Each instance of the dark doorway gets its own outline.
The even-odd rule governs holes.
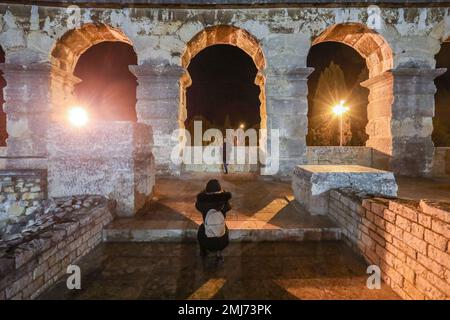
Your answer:
[[[339,118],[331,111],[334,106],[342,101],[350,109],[343,116],[344,145],[351,146],[364,146],[368,137],[365,130],[368,121],[367,116],[368,97],[369,91],[359,84],[368,79],[368,71],[365,60],[358,52],[349,46],[336,42],[324,42],[312,46],[308,55],[307,62],[308,67],[313,67],[314,71],[308,79],[308,125],[307,146],[332,146],[339,145]]]
[[[0,71],[0,88],[1,92],[0,99],[1,106],[0,115],[0,146],[6,146],[6,141],[8,137],[7,130],[7,116],[5,112],[4,111],[4,102],[5,104],[4,95],[4,89],[6,86],[6,81],[4,77],[3,76],[3,72]],[[5,53],[1,47],[0,48],[0,63],[5,63]]]
[[[252,128],[259,129],[260,121],[260,102],[259,98],[260,88],[254,82],[257,73],[257,69],[251,57],[238,47],[227,45],[213,45],[203,50],[195,56],[189,64],[188,71],[192,80],[192,85],[187,88],[186,96],[187,108],[187,117],[185,126],[192,134],[193,120],[203,120],[203,131],[209,128],[226,129],[236,129],[241,126],[246,129]]]
[[[136,77],[129,71],[129,65],[137,65],[137,58],[136,54],[131,46],[125,43],[117,42],[104,42],[93,46],[80,56],[73,74],[83,81],[75,86],[75,93],[78,103],[87,109],[92,117],[103,120],[114,120],[137,121],[135,106],[136,106],[136,92],[137,84]]]
[[[433,141],[436,147],[450,147],[450,71],[449,73],[450,65],[450,42],[443,42],[439,53],[435,56],[436,62],[436,68],[447,68],[447,71],[442,75],[435,79],[436,90],[435,99],[435,115],[433,119],[433,126],[434,128],[432,136]]]

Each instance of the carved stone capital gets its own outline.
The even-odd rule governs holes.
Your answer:
[[[414,77],[427,78],[432,80],[446,72],[447,68],[438,68],[434,69],[428,68],[398,68],[390,70],[395,77]]]

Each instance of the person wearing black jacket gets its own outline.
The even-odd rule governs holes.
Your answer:
[[[220,254],[221,251],[228,246],[229,242],[228,228],[222,237],[218,238],[209,238],[206,236],[204,222],[207,214],[210,209],[214,209],[221,212],[226,219],[226,214],[231,208],[229,201],[232,197],[231,193],[223,190],[218,180],[215,179],[208,181],[205,189],[197,195],[195,207],[202,213],[203,221],[198,230],[197,237],[199,243],[201,256],[206,258],[208,251],[218,252],[218,259],[223,260]]]

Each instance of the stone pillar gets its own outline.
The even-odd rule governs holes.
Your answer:
[[[390,161],[392,154],[392,132],[391,128],[392,112],[392,106],[394,97],[393,92],[393,77],[391,72],[388,71],[362,82],[361,85],[369,89],[367,112],[368,122],[366,126],[366,132],[369,136],[365,146],[373,148],[373,154],[372,165],[377,168],[388,170]]]
[[[444,73],[446,69],[438,69],[401,68],[392,70],[394,78],[394,102],[392,110],[392,118],[391,127],[393,139],[392,142],[393,150],[391,164],[391,170],[400,175],[411,176],[430,176],[432,169],[432,165],[434,154],[434,146],[431,136],[433,129],[432,119],[435,111],[435,102],[434,97],[436,90],[434,79],[438,76]]]
[[[151,151],[151,129],[148,125],[125,121],[90,121],[88,125],[84,127],[69,126],[64,122],[51,121],[48,133],[48,149],[49,153],[48,170],[48,192],[50,197],[59,197],[77,195],[90,195],[94,194],[107,196],[117,201],[117,215],[126,217],[133,216],[151,197],[155,182],[154,161]]]
[[[147,124],[151,126],[153,130],[153,139],[154,143],[153,152],[155,159],[157,174],[163,174],[180,175],[180,166],[172,163],[170,157],[173,148],[176,142],[171,140],[173,131],[180,128],[180,79],[184,72],[184,69],[178,66],[168,65],[161,65],[149,63],[145,63],[137,66],[130,66],[130,70],[134,73],[138,81],[136,110],[137,114],[138,122]]]
[[[82,80],[78,78],[71,73],[54,66],[52,69],[51,76],[52,83],[51,84],[51,109],[52,107],[50,118],[54,121],[67,121],[68,110],[72,107],[77,104],[76,98],[74,94],[75,85],[81,82]]]
[[[1,165],[6,168],[47,169],[47,162],[46,133],[48,125],[50,109],[51,67],[50,63],[14,64],[5,63],[0,65],[7,84],[4,90],[4,110],[7,115],[7,130],[8,134],[7,145],[7,157],[3,160]]]
[[[436,89],[434,83],[434,79],[443,73],[446,69],[406,68],[398,68],[386,72],[361,84],[370,89],[368,112],[369,122],[366,129],[369,136],[367,146],[374,148],[374,158],[376,166],[386,167],[398,175],[409,176],[427,176],[431,174],[434,151],[434,147],[431,136],[433,130],[432,119],[434,115],[434,96]]]
[[[267,126],[270,136],[270,129],[278,129],[280,138],[279,143],[279,170],[278,175],[283,176],[291,175],[296,164],[306,164],[306,137],[308,129],[308,121],[307,117],[308,109],[308,104],[307,97],[308,91],[307,78],[312,72],[314,68],[296,67],[288,70],[270,69],[265,71],[266,81],[266,97],[267,119]],[[270,142],[267,143],[270,152]]]

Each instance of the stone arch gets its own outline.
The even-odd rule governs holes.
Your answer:
[[[228,25],[218,25],[216,26],[208,27],[198,33],[187,43],[187,47],[181,58],[183,68],[187,68],[191,60],[201,51],[207,47],[212,45],[223,44],[237,46],[249,55],[253,60],[258,70],[261,71],[265,68],[265,58],[261,47],[258,41],[250,33],[243,29]]]
[[[394,59],[393,52],[387,41],[380,34],[364,25],[359,23],[345,23],[341,24],[336,24],[329,27],[313,40],[312,45],[318,44],[324,42],[338,42],[349,46],[355,50],[365,59],[369,74],[369,79],[360,84],[369,89],[367,112],[368,122],[366,127],[366,131],[368,138],[365,145],[373,148],[381,160],[376,166],[382,168],[387,168],[389,160],[393,150],[391,125],[392,115],[392,106],[394,102],[393,83],[393,76],[391,71],[394,64]]]
[[[82,54],[92,47],[103,42],[121,42],[129,45],[133,47],[131,40],[120,30],[102,23],[87,23],[78,28],[67,31],[56,43],[51,51],[50,58],[52,73],[51,95],[53,112],[53,116],[57,118],[61,116],[65,111],[74,101],[74,86],[81,81],[81,80],[74,75],[74,71],[78,61]]]
[[[313,41],[312,45],[328,41],[329,42],[339,42],[348,45],[357,51],[366,61],[367,66],[369,70],[369,78],[375,77],[393,68],[393,52],[386,40],[381,35],[362,24],[358,23],[345,23],[330,26],[317,37]]]
[[[266,65],[264,55],[261,46],[255,37],[245,30],[234,26],[226,25],[218,25],[216,26],[208,27],[198,33],[188,42],[184,53],[181,58],[181,62],[184,72],[180,80],[181,87],[180,108],[180,127],[182,127],[186,118],[186,90],[191,84],[191,79],[187,69],[191,61],[199,52],[208,47],[213,45],[222,44],[235,46],[241,49],[252,58],[258,71],[254,83],[260,87],[260,106],[261,128],[266,128],[267,119],[266,110],[265,85],[265,78],[263,71]]]
[[[74,29],[67,32],[58,40],[51,52],[51,61],[53,65],[66,72],[71,73],[73,72],[80,56],[91,47],[102,42],[123,42],[132,46],[132,43],[124,33],[118,29],[112,27],[105,24],[96,24],[91,23],[83,25],[81,28]]]
[[[266,63],[262,48],[258,40],[246,30],[230,25],[217,25],[206,28],[198,33],[187,43],[186,48],[181,58],[181,64],[184,70],[183,74],[180,79],[180,92],[179,127],[184,129],[184,123],[187,117],[186,93],[186,89],[193,83],[188,71],[188,67],[192,59],[200,52],[209,46],[222,44],[236,46],[245,52],[253,61],[258,71],[257,72],[254,82],[260,89],[259,99],[260,103],[260,129],[267,129],[267,118],[266,103],[265,84],[266,80],[263,71],[266,65]],[[260,141],[260,145],[264,145],[266,135],[259,137]]]

